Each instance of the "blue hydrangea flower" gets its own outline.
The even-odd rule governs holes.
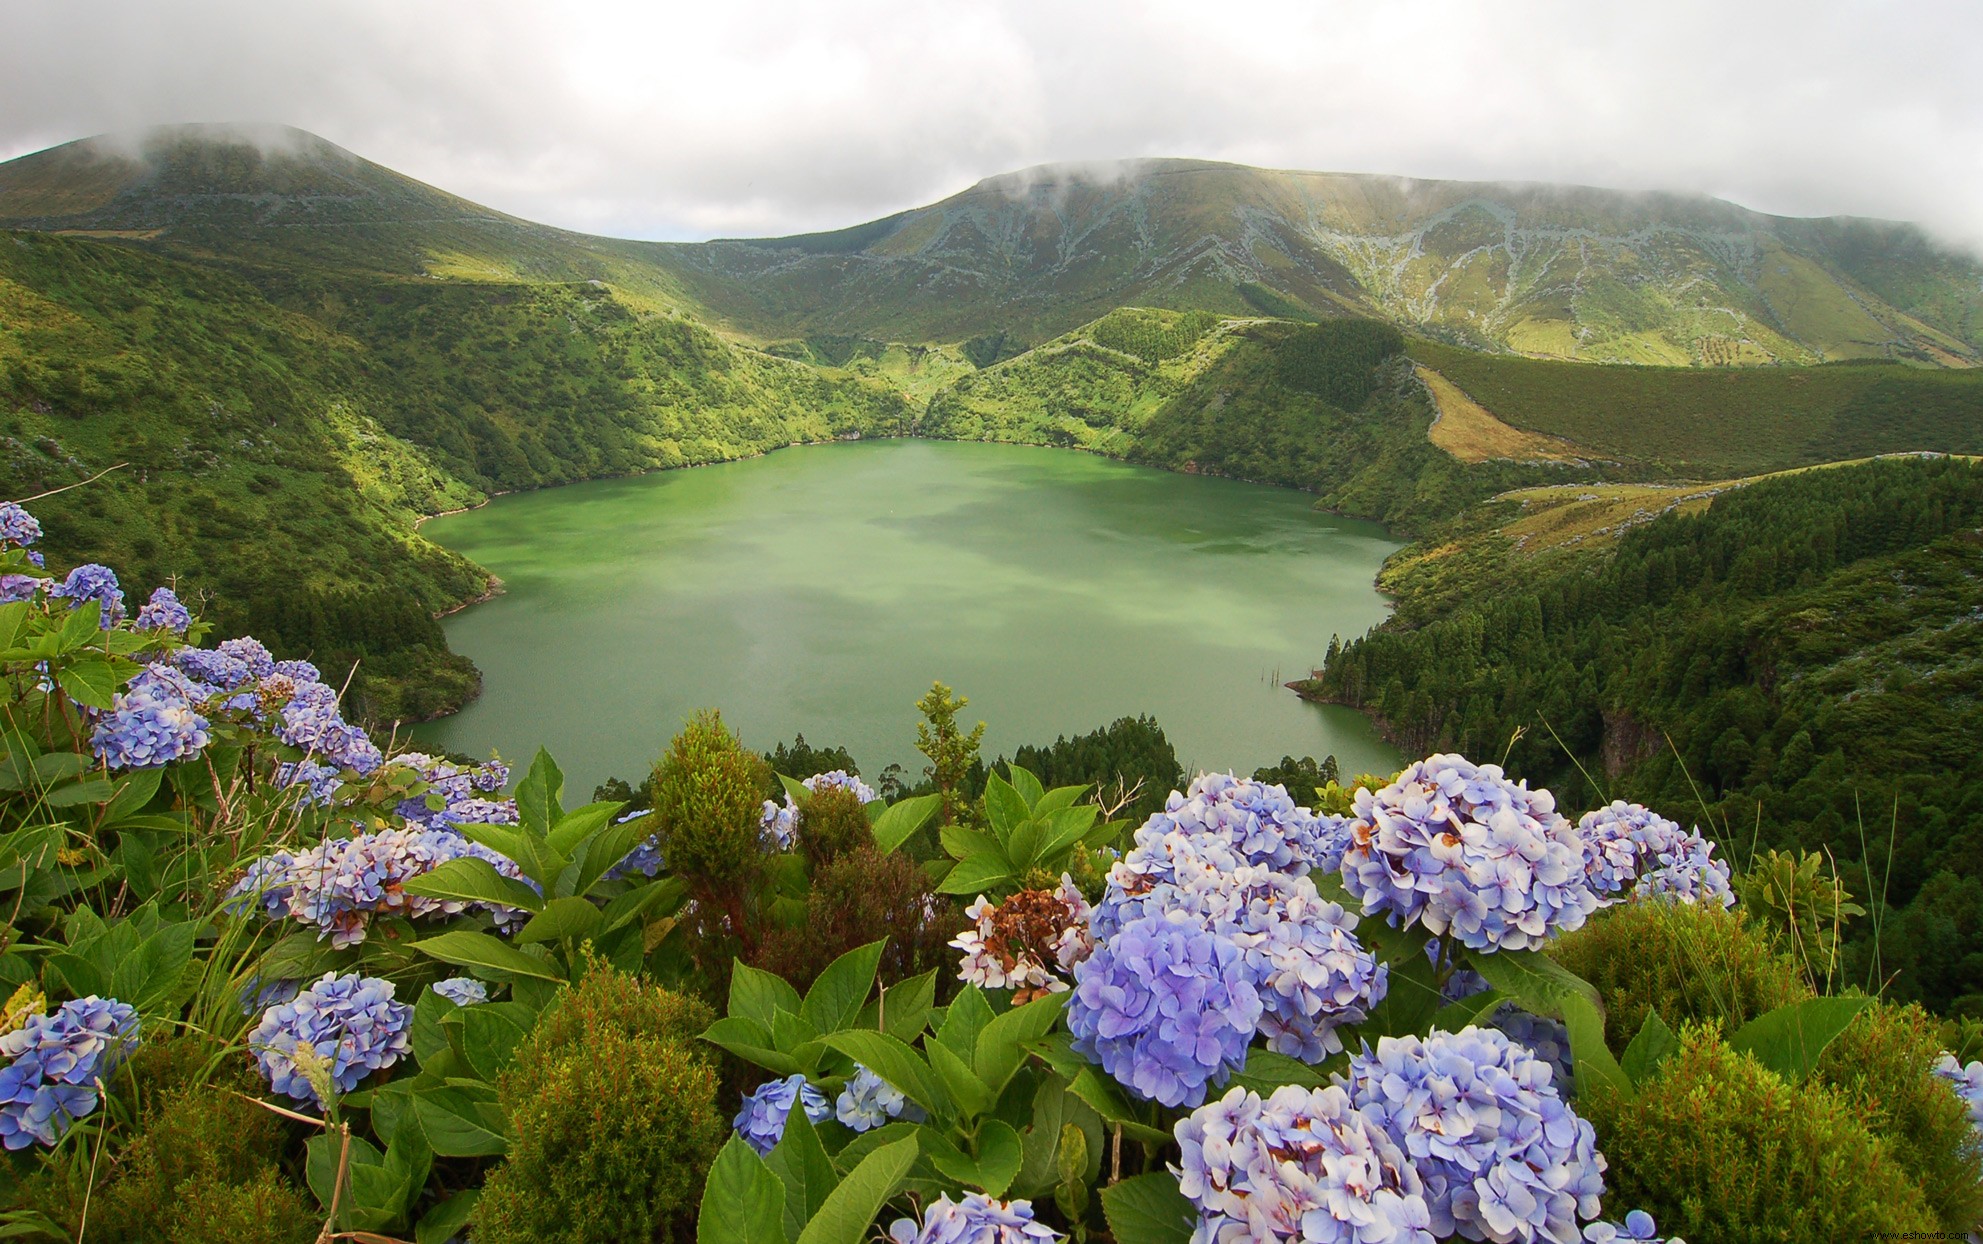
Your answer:
[[[487,985],[471,977],[457,976],[434,983],[431,987],[434,992],[458,1006],[464,1007],[486,1002],[488,997]]]
[[[286,677],[299,684],[322,682],[321,673],[316,665],[304,660],[281,660],[274,663],[273,674]]]
[[[1556,813],[1553,795],[1508,780],[1497,765],[1476,766],[1459,755],[1441,754],[1411,765],[1383,790],[1358,789],[1350,843],[1340,864],[1345,886],[1362,901],[1365,915],[1384,913],[1395,927],[1418,925],[1475,950],[1526,950],[1582,925],[1602,902],[1587,877],[1585,845],[1567,819]]]
[[[296,980],[278,980],[265,982],[258,976],[252,976],[244,983],[239,993],[241,1013],[245,1016],[259,1015],[271,1007],[291,1000],[302,990],[303,982]]]
[[[295,858],[289,850],[278,850],[250,862],[245,875],[231,887],[223,905],[224,909],[235,915],[242,915],[259,906],[270,920],[288,914],[290,896],[295,886],[293,871]]]
[[[129,689],[114,696],[112,709],[99,718],[92,732],[91,750],[112,769],[134,769],[164,766],[196,755],[210,743],[209,722],[197,712],[169,678],[140,676]]]
[[[897,1220],[889,1229],[890,1244],[1025,1244],[1029,1241],[1052,1241],[1066,1238],[1035,1220],[1030,1200],[1001,1201],[972,1192],[955,1203],[944,1193],[924,1207],[921,1224],[906,1218]]]
[[[1282,1241],[1322,1244],[1433,1244],[1430,1210],[1419,1175],[1389,1132],[1354,1106],[1347,1091],[1336,1085],[1312,1090],[1290,1084],[1263,1100],[1258,1094],[1238,1087],[1178,1122],[1174,1130],[1181,1149],[1179,1188],[1200,1212],[1193,1244],[1243,1244]]]
[[[1511,1002],[1504,1002],[1488,1017],[1487,1024],[1552,1068],[1554,1082],[1562,1093],[1572,1092],[1574,1067],[1567,1028],[1560,1020],[1532,1013]]]
[[[162,586],[154,590],[147,603],[139,610],[133,625],[140,630],[162,629],[177,634],[183,634],[191,627],[192,617],[187,607],[181,603],[171,588]]]
[[[835,770],[809,776],[801,782],[807,789],[816,793],[827,788],[844,789],[853,792],[862,804],[873,802],[878,796],[875,791],[858,777],[843,770]]]
[[[834,1103],[834,1118],[855,1132],[863,1132],[881,1126],[894,1118],[903,1118],[913,1122],[921,1121],[925,1116],[921,1109],[908,1101],[903,1094],[864,1066],[857,1064],[853,1075],[849,1077]]]
[[[33,600],[47,581],[33,576],[14,573],[0,574],[0,603],[13,603]]]
[[[1713,845],[1696,830],[1688,830],[1638,804],[1618,801],[1583,816],[1576,827],[1589,853],[1587,871],[1593,888],[1606,897],[1618,895],[1630,886],[1633,896],[1664,898],[1685,903],[1708,902],[1731,908],[1737,900],[1730,886],[1730,869],[1726,862],[1712,858]]]
[[[0,540],[24,547],[35,543],[43,533],[38,520],[18,504],[11,502],[0,502]]]
[[[742,1108],[733,1123],[735,1131],[760,1155],[769,1153],[781,1138],[790,1112],[795,1102],[800,1103],[807,1119],[816,1125],[832,1115],[832,1108],[822,1092],[810,1084],[801,1073],[787,1078],[768,1082],[753,1093],[744,1096]]]
[[[52,596],[69,600],[74,607],[90,600],[96,600],[100,606],[100,629],[110,629],[125,617],[124,601],[116,576],[110,568],[99,564],[89,563],[74,568],[63,582],[49,589]]]
[[[1590,1223],[1583,1229],[1583,1239],[1589,1244],[1687,1244],[1679,1237],[1666,1238],[1659,1235],[1652,1216],[1640,1210],[1633,1210],[1626,1215],[1622,1224],[1603,1221]]]
[[[98,1105],[97,1081],[106,1079],[139,1042],[139,1022],[135,1010],[127,1004],[93,995],[63,1003],[54,1014],[29,1016],[20,1028],[0,1036],[0,1057],[9,1061],[0,1071],[0,1144],[12,1151],[37,1143],[53,1147],[74,1121],[91,1113]]]
[[[788,793],[783,804],[767,800],[763,803],[760,818],[760,840],[767,849],[778,851],[790,850],[794,842],[798,809],[796,804]]]
[[[518,816],[514,801],[486,799],[482,796],[500,790],[509,775],[508,766],[493,761],[482,765],[464,766],[422,753],[408,752],[394,755],[392,765],[413,770],[425,788],[421,794],[400,802],[396,810],[407,822],[432,828],[448,828],[465,824],[517,824]]]
[[[665,867],[665,858],[658,833],[642,839],[626,856],[606,872],[605,879],[613,880],[638,874],[650,878],[657,876]],[[653,809],[640,809],[622,815],[616,822],[622,824],[651,815]]]
[[[283,762],[278,764],[274,781],[280,786],[299,786],[304,789],[299,801],[305,806],[328,807],[334,800],[337,792],[343,783],[341,771],[313,760],[306,759],[295,763]]]
[[[251,675],[246,664],[223,653],[208,649],[182,648],[172,653],[170,659],[176,667],[200,682],[220,690],[235,690],[250,681]]]
[[[1606,1162],[1596,1148],[1594,1130],[1562,1101],[1549,1066],[1496,1030],[1469,1026],[1460,1032],[1381,1039],[1374,1055],[1367,1048],[1350,1062],[1347,1087],[1356,1106],[1399,1144],[1423,1180],[1433,1234],[1518,1244],[1576,1239],[1577,1221],[1598,1216]]]
[[[267,647],[252,637],[238,637],[223,641],[216,645],[216,651],[242,662],[252,677],[265,678],[276,673],[276,662]]]
[[[1159,916],[1145,916],[1123,927],[1074,968],[1074,986],[1066,1014],[1075,1047],[1139,1097],[1172,1107],[1201,1104],[1211,1083],[1221,1084],[1245,1062],[1245,1051],[1265,1010],[1253,971],[1232,939]]]
[[[251,902],[260,901],[272,919],[287,916],[314,926],[337,948],[364,942],[373,918],[385,913],[417,918],[452,916],[474,908],[491,912],[500,927],[515,926],[526,913],[506,906],[406,894],[404,884],[454,858],[483,858],[501,875],[525,881],[515,862],[452,831],[404,827],[331,839],[292,855],[284,851],[255,862],[229,894],[234,911],[246,910]]]
[[[1163,880],[1167,842],[1174,841],[1173,835],[1222,843],[1244,864],[1263,866],[1291,877],[1301,877],[1317,867],[1333,872],[1347,843],[1346,819],[1319,816],[1293,802],[1283,787],[1242,779],[1231,773],[1200,774],[1183,794],[1171,792],[1164,811],[1153,815],[1135,834],[1135,845],[1121,863],[1133,872],[1146,872]]]
[[[249,1035],[248,1045],[272,1090],[297,1100],[323,1107],[317,1087],[309,1082],[307,1063],[300,1067],[295,1057],[299,1048],[307,1047],[323,1065],[337,1093],[350,1093],[365,1076],[391,1066],[409,1052],[413,1007],[394,1000],[395,986],[388,980],[329,972],[290,1001],[269,1008]]]
[[[1933,1068],[1933,1073],[1938,1077],[1950,1082],[1954,1090],[1966,1105],[1969,1119],[1974,1129],[1983,1134],[1983,1061],[1972,1061],[1965,1066],[1957,1062],[1953,1054],[1943,1051]]]

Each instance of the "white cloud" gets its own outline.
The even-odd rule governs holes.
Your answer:
[[[1919,220],[1947,235],[1983,243],[1983,79],[1970,64],[1983,35],[1983,9],[1966,0],[1767,0],[1608,5],[1552,0],[1366,3],[1142,0],[775,3],[542,5],[500,0],[283,6],[227,0],[192,5],[13,3],[0,56],[0,157],[107,130],[194,119],[292,123],[437,186],[519,215],[594,232],[672,239],[840,227],[944,196],[986,176],[1044,162],[1194,156],[1275,166],[1710,192],[1783,214],[1862,214]]]

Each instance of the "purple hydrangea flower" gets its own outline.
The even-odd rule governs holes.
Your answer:
[[[408,752],[392,756],[392,765],[413,770],[425,788],[421,794],[400,802],[397,811],[407,822],[432,828],[448,828],[464,824],[517,824],[518,814],[513,800],[490,800],[482,796],[500,790],[509,775],[508,766],[493,761],[483,765],[464,766],[422,753]]]
[[[100,604],[99,628],[108,630],[125,617],[123,596],[114,572],[101,564],[89,563],[73,568],[63,582],[50,588],[50,595],[68,600],[76,607],[92,599]]]
[[[906,1218],[897,1220],[889,1229],[890,1244],[1025,1244],[1029,1241],[1052,1241],[1066,1238],[1035,1220],[1030,1200],[1000,1201],[978,1193],[969,1193],[960,1202],[952,1202],[946,1193],[924,1207],[921,1224]]]
[[[666,865],[658,834],[652,834],[640,841],[626,856],[606,872],[605,879],[612,880],[639,874],[651,878],[659,874]],[[639,809],[620,816],[616,823],[622,824],[651,815],[653,809]]]
[[[926,1116],[921,1109],[908,1101],[903,1094],[866,1067],[857,1064],[853,1075],[849,1077],[834,1103],[834,1118],[855,1132],[864,1132],[880,1126],[895,1118],[903,1118],[913,1122],[920,1122]]]
[[[419,918],[457,915],[472,908],[490,911],[500,927],[517,924],[525,914],[511,907],[407,894],[404,884],[450,860],[464,857],[483,858],[502,875],[524,881],[518,865],[498,853],[450,831],[405,827],[331,839],[297,853],[280,852],[251,864],[247,875],[229,893],[236,910],[246,909],[248,897],[256,895],[272,919],[287,916],[315,926],[337,948],[364,942],[373,918],[384,913]]]
[[[807,789],[816,793],[824,789],[835,788],[847,790],[853,793],[862,804],[872,803],[878,796],[875,791],[858,777],[843,770],[835,770],[809,776],[801,782]]]
[[[283,762],[277,765],[275,780],[279,786],[299,786],[305,789],[299,800],[304,806],[327,807],[332,804],[343,780],[339,770],[310,759],[294,762]]]
[[[250,681],[251,675],[245,663],[223,653],[208,649],[182,648],[172,653],[170,659],[176,667],[193,678],[218,690],[235,690]]]
[[[276,662],[267,647],[252,637],[238,637],[223,641],[215,646],[217,651],[242,662],[254,678],[266,678],[276,673]]]
[[[1983,1134],[1983,1061],[1972,1061],[1965,1066],[1958,1063],[1953,1054],[1943,1051],[1932,1070],[1936,1076],[1950,1082],[1954,1090],[1965,1104],[1973,1129]]]
[[[1233,939],[1160,916],[1145,916],[1121,928],[1073,970],[1075,984],[1066,1013],[1075,1047],[1139,1097],[1173,1107],[1202,1103],[1209,1085],[1223,1082],[1244,1064],[1245,1052],[1264,1011],[1254,972]]]
[[[1583,1239],[1589,1244],[1687,1244],[1679,1237],[1666,1238],[1659,1235],[1652,1216],[1640,1210],[1633,1210],[1626,1215],[1622,1224],[1603,1221],[1590,1223],[1583,1229]]]
[[[241,1013],[245,1016],[255,1016],[274,1006],[290,1001],[302,990],[303,982],[296,980],[279,980],[265,982],[258,976],[252,976],[244,983],[239,994]]]
[[[94,1111],[98,1103],[97,1081],[106,1079],[139,1042],[139,1022],[135,1010],[122,1002],[93,995],[63,1003],[53,1015],[30,1015],[20,1028],[0,1036],[0,1057],[9,1061],[0,1071],[0,1144],[12,1151],[36,1143],[52,1147],[75,1121]]]
[[[1687,903],[1708,902],[1731,908],[1737,902],[1731,887],[1728,863],[1712,858],[1713,845],[1696,830],[1688,830],[1638,804],[1618,801],[1583,816],[1576,827],[1589,852],[1587,871],[1593,888],[1604,896],[1618,895],[1629,886],[1634,896],[1663,898]]]
[[[1417,924],[1475,950],[1521,950],[1539,946],[1554,934],[1579,928],[1601,902],[1587,879],[1585,845],[1567,819],[1556,813],[1553,795],[1507,780],[1498,765],[1477,766],[1457,755],[1434,755],[1405,769],[1390,785],[1376,792],[1360,787],[1341,870],[1347,889],[1362,901],[1365,915],[1383,912],[1397,928]]]
[[[210,743],[209,722],[198,713],[171,678],[141,675],[130,688],[114,697],[112,709],[98,719],[91,737],[92,751],[112,769],[158,768],[196,755]]]
[[[485,983],[470,977],[456,976],[434,983],[431,987],[434,992],[461,1008],[486,1002],[488,998],[488,990]]]
[[[0,603],[13,603],[33,600],[47,581],[40,578],[14,573],[0,574]]]
[[[296,884],[293,872],[295,857],[289,850],[279,850],[250,862],[245,875],[231,887],[223,907],[232,914],[241,915],[259,905],[269,919],[276,919],[288,914],[290,896]]]
[[[832,1115],[832,1108],[822,1092],[810,1084],[801,1073],[783,1079],[767,1082],[753,1093],[745,1095],[742,1108],[733,1123],[735,1131],[760,1155],[769,1153],[782,1137],[789,1114],[795,1102],[800,1103],[807,1119],[816,1125]]]
[[[1432,1244],[1431,1213],[1418,1172],[1382,1125],[1357,1109],[1341,1086],[1310,1089],[1290,1084],[1265,1099],[1240,1087],[1194,1111],[1174,1127],[1181,1150],[1179,1190],[1199,1208],[1196,1244],[1239,1244],[1281,1241],[1323,1244]]]
[[[1596,1147],[1594,1130],[1562,1101],[1549,1066],[1498,1031],[1471,1026],[1459,1032],[1381,1039],[1374,1055],[1367,1048],[1350,1062],[1347,1086],[1356,1105],[1390,1134],[1420,1173],[1435,1235],[1495,1240],[1507,1244],[1575,1240],[1578,1220],[1598,1216],[1606,1163]]]
[[[413,1007],[394,1000],[395,986],[388,980],[329,972],[290,1001],[269,1008],[247,1038],[249,1047],[274,1092],[323,1107],[318,1088],[309,1081],[310,1063],[297,1063],[298,1048],[307,1047],[322,1064],[337,1093],[350,1093],[366,1075],[391,1066],[409,1051]]]
[[[140,630],[162,629],[177,634],[184,634],[192,624],[192,616],[186,606],[180,602],[171,588],[162,586],[154,590],[147,603],[139,610],[133,625]]]
[[[797,805],[788,794],[783,805],[766,799],[763,803],[760,818],[760,840],[767,849],[778,851],[789,850],[794,843],[798,810]]]
[[[314,664],[303,660],[282,660],[273,663],[273,674],[286,677],[299,684],[322,682],[321,672]]]
[[[1135,846],[1121,862],[1132,871],[1163,875],[1166,844],[1173,835],[1221,842],[1245,864],[1263,866],[1291,877],[1301,877],[1317,867],[1333,872],[1348,841],[1345,818],[1319,817],[1306,808],[1296,805],[1282,786],[1264,784],[1229,773],[1200,774],[1185,793],[1171,792],[1164,811],[1153,815],[1135,834]]]
[[[43,533],[38,520],[18,504],[11,502],[0,502],[0,540],[24,547],[35,543]]]

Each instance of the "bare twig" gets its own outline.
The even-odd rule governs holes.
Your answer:
[[[35,501],[90,484],[116,470],[125,468],[129,463],[118,463],[101,471],[86,479],[28,497],[19,499],[13,504],[24,504]]]
[[[229,1089],[231,1094],[283,1117],[321,1128],[329,1125],[326,1120],[306,1115],[240,1092]]]
[[[332,1196],[327,1219],[318,1238],[318,1244],[328,1244],[340,1238],[351,1238],[349,1233],[339,1233],[336,1229],[341,1210],[341,1204],[347,1179],[351,1138],[351,1132],[349,1123],[338,1123],[337,1128],[341,1135],[341,1143]]]
[[[82,1244],[86,1227],[87,1215],[101,1157],[109,1128],[107,1121],[99,1128],[97,1141],[78,1221],[77,1236],[77,1244]],[[107,1088],[101,1078],[97,1076],[95,1083],[100,1098],[108,1098]]]

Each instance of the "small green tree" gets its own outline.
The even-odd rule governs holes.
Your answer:
[[[967,736],[958,729],[957,713],[968,705],[968,697],[952,697],[952,689],[937,680],[929,692],[915,704],[926,720],[917,726],[917,749],[932,762],[924,771],[942,796],[940,823],[945,826],[954,823],[956,793],[978,756],[986,725],[980,720]]]

